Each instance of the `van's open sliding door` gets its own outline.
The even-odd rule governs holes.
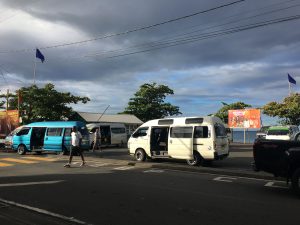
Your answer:
[[[168,144],[168,155],[173,158],[183,159],[187,159],[189,160],[193,159],[193,127],[191,126],[184,126],[180,127],[176,126],[178,127],[171,127],[170,130]]]

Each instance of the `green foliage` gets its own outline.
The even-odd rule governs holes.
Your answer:
[[[156,119],[163,118],[167,116],[177,115],[181,114],[178,106],[174,106],[169,103],[165,103],[164,101],[167,95],[174,95],[174,91],[167,86],[163,85],[158,85],[155,83],[150,84],[146,83],[141,85],[139,90],[135,93],[133,98],[130,98],[128,105],[123,113],[136,115],[140,119],[145,122],[152,119]]]
[[[222,101],[223,106],[222,108],[218,110],[218,112],[214,115],[218,117],[226,124],[228,123],[228,110],[244,109],[252,106],[242,102],[231,103],[233,104],[227,104],[223,102]]]
[[[72,117],[74,114],[72,107],[66,106],[73,103],[76,104],[79,102],[86,103],[91,100],[86,97],[73,96],[70,92],[59,92],[55,90],[53,84],[49,83],[50,84],[46,84],[44,88],[40,88],[35,85],[28,87],[23,87],[15,92],[20,94],[20,112],[23,119],[23,123],[28,123],[36,121],[50,121],[61,120]],[[9,100],[10,109],[16,109],[18,106],[18,97],[16,96]]]
[[[267,115],[272,117],[276,117],[276,116],[280,118],[280,123],[284,125],[300,125],[300,95],[299,93],[295,93],[288,97],[284,98],[283,102],[281,103],[274,102],[270,102],[263,106],[263,113]]]

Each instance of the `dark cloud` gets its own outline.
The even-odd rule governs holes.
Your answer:
[[[47,59],[44,63],[37,63],[37,78],[41,84],[45,81],[57,83],[59,88],[71,90],[74,82],[83,83],[90,82],[96,90],[92,98],[103,101],[102,106],[111,101],[116,101],[116,110],[121,108],[143,82],[155,82],[170,85],[175,91],[176,97],[172,101],[188,111],[188,105],[207,104],[210,111],[222,101],[247,99],[262,104],[273,99],[282,99],[283,95],[273,89],[286,90],[286,73],[290,72],[297,80],[299,72],[299,28],[300,20],[291,21],[226,35],[205,38],[213,32],[221,32],[227,29],[299,14],[299,2],[283,0],[248,1],[172,23],[137,32],[75,45],[53,48],[43,48],[46,47],[95,38],[157,23],[214,7],[231,1],[165,0],[127,0],[91,0],[87,1],[73,0],[26,0],[1,0],[0,4],[5,18],[14,15],[11,19],[0,22],[1,41],[0,46],[0,64],[8,70],[7,76],[21,79],[30,83],[33,75],[34,48],[39,47]],[[166,40],[173,41],[168,44],[181,45],[163,48]],[[124,96],[118,104],[113,93]],[[5,53],[5,51],[32,49],[24,52]],[[93,99],[90,109],[99,105]],[[82,88],[80,94],[89,93],[88,87],[85,92]],[[263,94],[266,90],[273,94],[268,96]],[[182,45],[182,40],[193,40]],[[2,83],[1,90],[6,87]],[[106,94],[100,91],[106,89]],[[195,91],[190,94],[188,90]]]

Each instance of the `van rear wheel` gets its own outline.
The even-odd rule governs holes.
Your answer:
[[[138,149],[137,151],[136,149],[135,156],[135,160],[139,162],[141,162],[145,161],[146,157],[146,154],[144,150],[142,149]]]
[[[23,145],[19,145],[17,149],[17,153],[20,155],[25,155],[26,153],[26,147]]]

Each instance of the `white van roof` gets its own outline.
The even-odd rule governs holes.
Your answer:
[[[151,120],[143,124],[142,127],[149,126],[157,126],[176,125],[180,125],[199,124],[206,124],[221,123],[223,124],[222,120],[218,117],[214,116],[199,116],[197,117],[182,117],[168,118]]]

